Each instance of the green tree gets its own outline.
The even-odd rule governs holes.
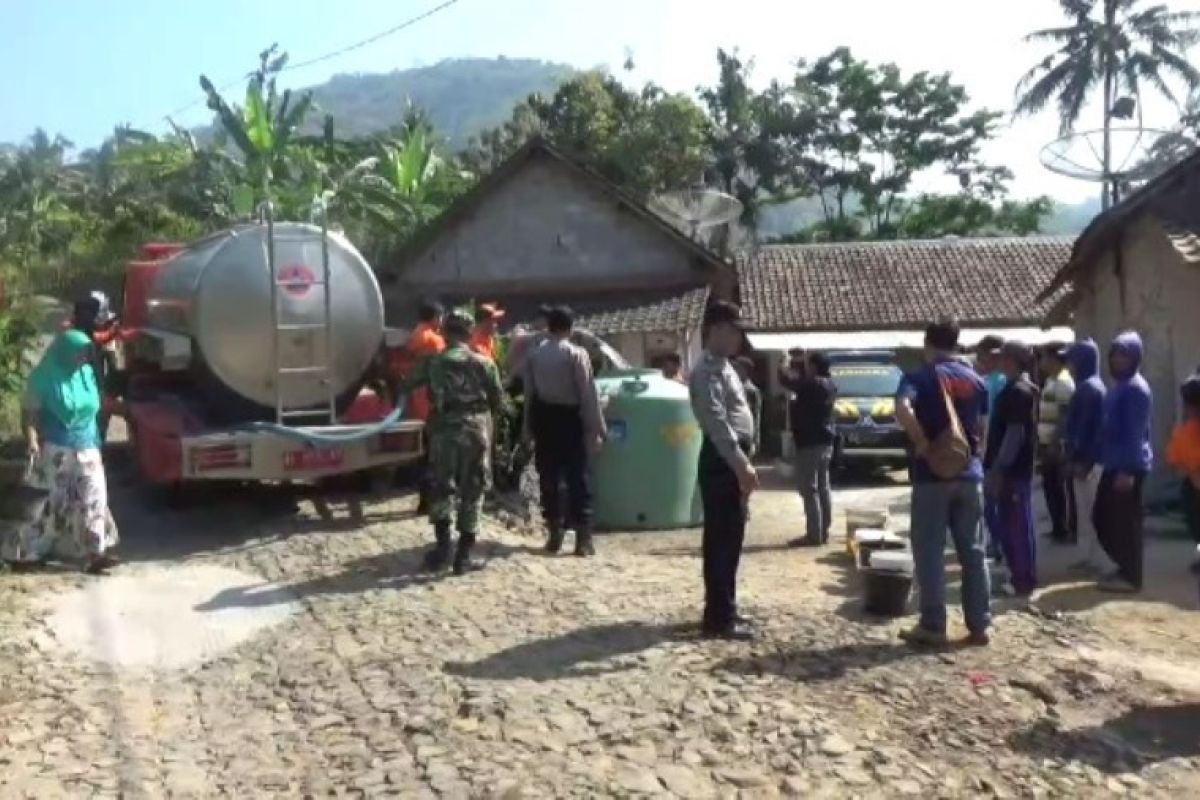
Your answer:
[[[1168,80],[1175,77],[1190,89],[1200,86],[1200,71],[1187,57],[1188,50],[1200,39],[1200,13],[1171,11],[1165,4],[1148,5],[1142,0],[1058,0],[1068,25],[1037,31],[1028,36],[1027,41],[1050,44],[1056,49],[1026,73],[1017,86],[1016,114],[1037,114],[1053,101],[1057,105],[1062,133],[1073,131],[1090,97],[1100,91],[1102,134],[1101,166],[1104,177],[1111,176],[1113,167],[1112,134],[1114,119],[1128,119],[1139,113],[1143,84],[1175,102],[1175,95]],[[1101,201],[1105,208],[1117,200],[1119,188],[1115,180],[1104,181]]]
[[[788,101],[795,107],[790,114],[795,132],[790,135],[792,158],[810,183],[810,191],[820,198],[826,218],[820,227],[829,239],[890,238],[902,234],[897,223],[905,207],[904,199],[917,175],[930,170],[940,170],[956,178],[965,189],[982,175],[993,181],[1009,178],[980,162],[980,148],[995,135],[1000,113],[985,110],[967,111],[969,98],[964,88],[953,82],[950,75],[919,72],[906,77],[895,64],[873,65],[855,58],[847,48],[840,48],[812,63],[801,61]]]
[[[313,106],[312,93],[304,93],[293,105],[291,89],[280,94],[277,89],[277,76],[286,64],[288,56],[273,45],[260,53],[258,69],[250,75],[243,107],[226,102],[206,76],[201,76],[200,85],[206,94],[208,106],[216,115],[224,135],[217,141],[220,146],[226,137],[241,153],[244,172],[243,182],[234,189],[235,211],[246,216],[261,203],[297,199],[287,191],[302,183],[298,174],[298,139],[301,127]],[[285,214],[296,215],[299,209],[283,208]]]
[[[563,83],[552,97],[533,96],[514,109],[511,119],[504,125],[480,135],[464,155],[464,162],[476,172],[485,173],[501,164],[534,136],[542,136],[566,153],[581,160],[618,185],[642,198],[656,192],[693,185],[702,178],[708,156],[706,146],[707,120],[701,108],[686,95],[668,93],[651,83],[638,92],[627,88],[615,78],[602,72],[589,72]]]
[[[778,124],[783,118],[778,111],[783,106],[771,105],[771,97],[756,93],[749,84],[753,63],[740,59],[739,54],[718,50],[718,78],[715,85],[698,90],[709,116],[708,139],[710,153],[708,183],[738,199],[743,207],[741,222],[752,229],[756,223],[763,203],[779,199],[784,172],[779,153],[771,149],[771,133],[779,133]],[[792,127],[789,132],[794,136],[799,133],[799,127]],[[773,131],[770,127],[771,122],[778,123]]]

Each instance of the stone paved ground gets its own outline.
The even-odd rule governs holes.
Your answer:
[[[854,578],[836,553],[797,552],[780,546],[797,529],[797,500],[779,489],[758,495],[743,571],[743,609],[762,622],[762,639],[750,646],[697,640],[694,626],[699,592],[696,532],[605,536],[595,560],[542,556],[535,539],[491,526],[488,570],[463,578],[430,579],[416,570],[427,529],[411,517],[411,498],[292,503],[275,493],[221,494],[183,513],[145,506],[143,496],[123,491],[119,507],[130,573],[182,563],[240,569],[273,584],[221,591],[198,606],[203,611],[298,601],[300,610],[286,621],[199,667],[154,673],[103,666],[66,651],[47,627],[44,598],[88,582],[71,572],[0,578],[0,797],[255,797],[259,796],[560,797],[671,795],[682,797],[1016,797],[1197,796],[1200,792],[1199,640],[1191,632],[1195,594],[1152,594],[1151,602],[1103,606],[1083,588],[1055,586],[1034,613],[1009,609],[998,616],[992,648],[917,654],[895,642],[900,623],[875,622],[858,614]],[[903,488],[838,492],[841,505],[902,504]],[[1165,546],[1154,563],[1171,576],[1182,573],[1180,546]]]

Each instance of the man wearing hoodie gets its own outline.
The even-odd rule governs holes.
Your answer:
[[[1071,346],[1067,352],[1067,360],[1076,388],[1067,407],[1063,440],[1065,455],[1072,477],[1077,507],[1077,541],[1084,554],[1084,558],[1073,566],[1075,570],[1100,572],[1109,568],[1101,552],[1093,520],[1093,513],[1100,476],[1102,422],[1106,388],[1099,374],[1100,351],[1094,340],[1087,338]]]
[[[1141,590],[1143,563],[1143,523],[1142,488],[1153,462],[1150,434],[1152,414],[1152,391],[1139,370],[1143,355],[1143,343],[1137,332],[1125,331],[1115,338],[1109,350],[1109,366],[1114,384],[1105,397],[1101,440],[1101,475],[1093,517],[1100,544],[1117,568],[1116,572],[1101,582],[1099,589],[1110,592],[1131,593]]]

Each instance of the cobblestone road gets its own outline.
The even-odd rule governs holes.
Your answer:
[[[993,648],[917,655],[894,641],[900,622],[883,624],[859,616],[853,579],[836,553],[796,552],[781,545],[798,527],[797,499],[780,490],[758,496],[743,572],[743,609],[762,622],[763,637],[751,646],[700,641],[694,628],[700,589],[696,532],[605,536],[597,559],[545,558],[533,539],[492,526],[487,533],[488,570],[462,578],[429,579],[416,569],[427,534],[406,499],[298,504],[271,493],[217,498],[185,513],[146,509],[128,496],[120,507],[130,575],[180,564],[221,566],[261,576],[262,583],[222,590],[196,606],[199,613],[294,603],[299,611],[234,649],[192,668],[150,672],[103,665],[67,651],[49,628],[45,599],[88,582],[71,572],[0,578],[0,797],[255,797],[259,796],[560,797],[671,795],[682,797],[1012,797],[1197,796],[1197,705],[1185,687],[1154,680],[1113,656],[1117,646],[1076,615],[1008,612],[999,616]],[[839,502],[887,504],[903,499],[902,488],[839,494]]]

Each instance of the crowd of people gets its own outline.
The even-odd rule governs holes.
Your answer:
[[[995,566],[1002,577],[996,588],[1003,594],[1028,598],[1038,586],[1038,534],[1034,512],[1035,471],[1039,468],[1051,524],[1048,541],[1081,549],[1073,570],[1097,575],[1099,590],[1135,594],[1143,587],[1143,486],[1154,462],[1151,445],[1152,391],[1140,371],[1144,345],[1136,332],[1122,332],[1107,350],[1108,385],[1100,375],[1100,347],[1092,340],[1033,349],[1020,342],[987,337],[974,349],[974,361],[964,356],[955,322],[939,322],[926,328],[923,365],[904,376],[896,400],[896,418],[911,442],[911,540],[920,619],[902,638],[917,645],[941,645],[947,641],[944,552],[948,535],[962,570],[962,606],[970,644],[988,644]],[[743,342],[738,307],[715,302],[704,319],[704,356],[690,377],[691,403],[704,437],[697,467],[704,508],[703,547],[705,591],[704,630],[714,636],[749,639],[754,631],[736,607],[736,573],[748,515],[747,499],[759,481],[753,463],[758,432],[746,384],[735,366]],[[790,392],[789,421],[795,447],[794,463],[808,530],[793,545],[814,547],[828,542],[832,514],[828,472],[836,435],[832,420],[836,391],[824,354],[791,351],[779,381]],[[1198,547],[1194,570],[1200,571],[1200,370],[1181,385],[1184,418],[1172,436],[1166,459],[1182,478],[1184,514]]]
[[[1099,589],[1135,593],[1143,587],[1143,485],[1153,465],[1151,442],[1152,392],[1140,372],[1144,344],[1134,331],[1118,335],[1107,350],[1108,385],[1101,376],[1099,347],[1092,340],[1035,349],[987,336],[974,350],[974,363],[963,357],[957,324],[939,321],[926,330],[923,365],[905,376],[896,397],[896,418],[911,442],[911,542],[919,600],[919,621],[904,637],[920,645],[946,642],[944,550],[948,534],[962,569],[962,605],[970,642],[987,644],[994,565],[1002,565],[1001,592],[1026,598],[1038,587],[1038,537],[1033,509],[1035,469],[1040,468],[1052,542],[1081,549],[1075,570],[1102,574]],[[429,461],[421,496],[435,535],[424,566],[462,573],[481,566],[472,556],[498,432],[526,445],[536,465],[548,553],[559,553],[572,532],[576,556],[594,555],[589,462],[607,438],[590,350],[575,343],[574,314],[565,306],[541,307],[532,328],[519,328],[502,345],[496,328],[505,311],[486,303],[472,313],[425,304],[407,344],[403,378],[390,381],[389,394],[409,397],[410,413],[426,420]],[[20,565],[54,558],[81,558],[90,573],[110,569],[118,532],[109,510],[101,449],[108,415],[103,403],[104,348],[96,346],[108,323],[101,298],[77,302],[71,323],[56,337],[29,379],[24,405],[31,482],[48,492],[43,511],[0,541],[3,560]],[[707,635],[740,640],[753,636],[752,625],[737,612],[736,577],[749,514],[749,497],[759,483],[754,461],[760,443],[762,394],[751,378],[753,362],[741,355],[746,340],[739,308],[728,302],[713,302],[704,313],[702,357],[686,378],[679,357],[663,362],[663,376],[686,384],[702,437],[696,473],[704,511],[702,544],[705,602],[701,625]],[[787,389],[796,478],[807,530],[789,544],[810,547],[829,543],[833,514],[829,472],[836,439],[833,415],[837,392],[826,354],[793,350],[779,373],[780,384]],[[1184,416],[1171,438],[1166,461],[1181,475],[1185,517],[1198,546],[1194,569],[1200,571],[1200,371],[1180,387]]]

